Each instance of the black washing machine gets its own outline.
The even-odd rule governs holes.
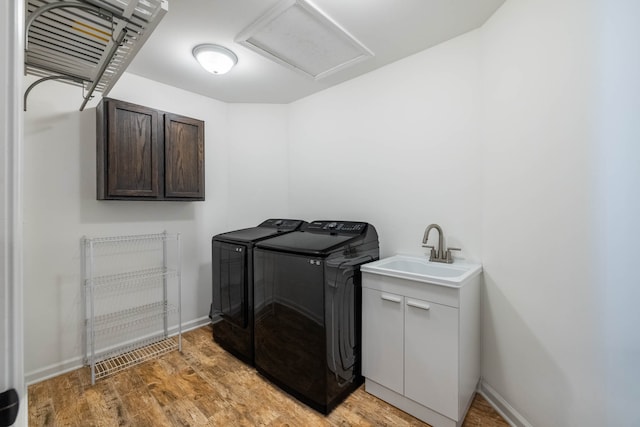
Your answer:
[[[219,321],[213,324],[213,339],[228,351],[247,363],[253,365],[254,361],[253,293],[253,249],[256,242],[296,230],[305,222],[301,220],[281,219],[268,219],[256,227],[249,228],[223,233],[212,237],[212,300],[210,316],[213,320],[219,317]]]
[[[260,373],[281,388],[318,411],[327,414],[362,383],[361,368],[361,281],[360,264],[379,259],[379,246],[377,232],[372,225],[362,222],[334,221],[316,221],[303,225],[300,230],[257,243],[254,250],[255,328],[255,366]]]

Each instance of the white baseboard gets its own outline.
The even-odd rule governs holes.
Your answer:
[[[79,356],[35,370],[25,374],[25,382],[28,386],[43,381],[80,368],[83,366],[83,356]]]
[[[211,319],[207,316],[186,322],[182,324],[182,333],[184,333],[207,325],[211,323]],[[169,335],[177,334],[176,328],[173,328]]]
[[[79,356],[26,373],[25,376],[25,382],[28,386],[60,375],[80,368],[84,366],[83,361],[85,356]],[[186,322],[182,324],[182,333],[208,325],[212,321],[206,316]],[[177,334],[177,328],[175,327],[170,329],[170,335],[173,335]]]
[[[533,427],[531,423],[530,423],[497,392],[482,379],[481,380],[477,392],[483,396],[506,421],[513,427]]]

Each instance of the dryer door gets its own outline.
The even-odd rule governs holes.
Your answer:
[[[248,324],[248,300],[247,265],[247,249],[245,245],[213,241],[212,246],[214,309],[220,314],[222,318],[242,328],[246,328]]]

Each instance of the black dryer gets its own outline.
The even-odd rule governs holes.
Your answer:
[[[213,337],[215,341],[228,351],[247,363],[254,365],[254,331],[253,308],[254,293],[253,284],[253,250],[256,243],[269,238],[295,231],[306,222],[301,220],[283,219],[268,219],[257,226],[228,232],[216,235],[212,239],[212,294],[213,300],[211,305],[210,318],[215,321],[213,325]]]

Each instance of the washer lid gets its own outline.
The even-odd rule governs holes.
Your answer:
[[[243,242],[256,242],[279,234],[278,230],[274,228],[254,227],[223,233],[215,236],[213,240],[219,240]]]
[[[344,246],[350,241],[355,240],[361,236],[345,235],[319,234],[308,232],[296,231],[284,235],[275,237],[261,242],[256,245],[259,248],[267,249],[285,252],[291,252],[303,254],[318,255],[323,255],[328,253],[337,248]]]
[[[297,229],[306,222],[301,220],[279,219],[268,219],[256,227],[254,227],[227,232],[216,235],[213,239],[217,240],[239,242],[255,242],[281,234],[290,232]]]

